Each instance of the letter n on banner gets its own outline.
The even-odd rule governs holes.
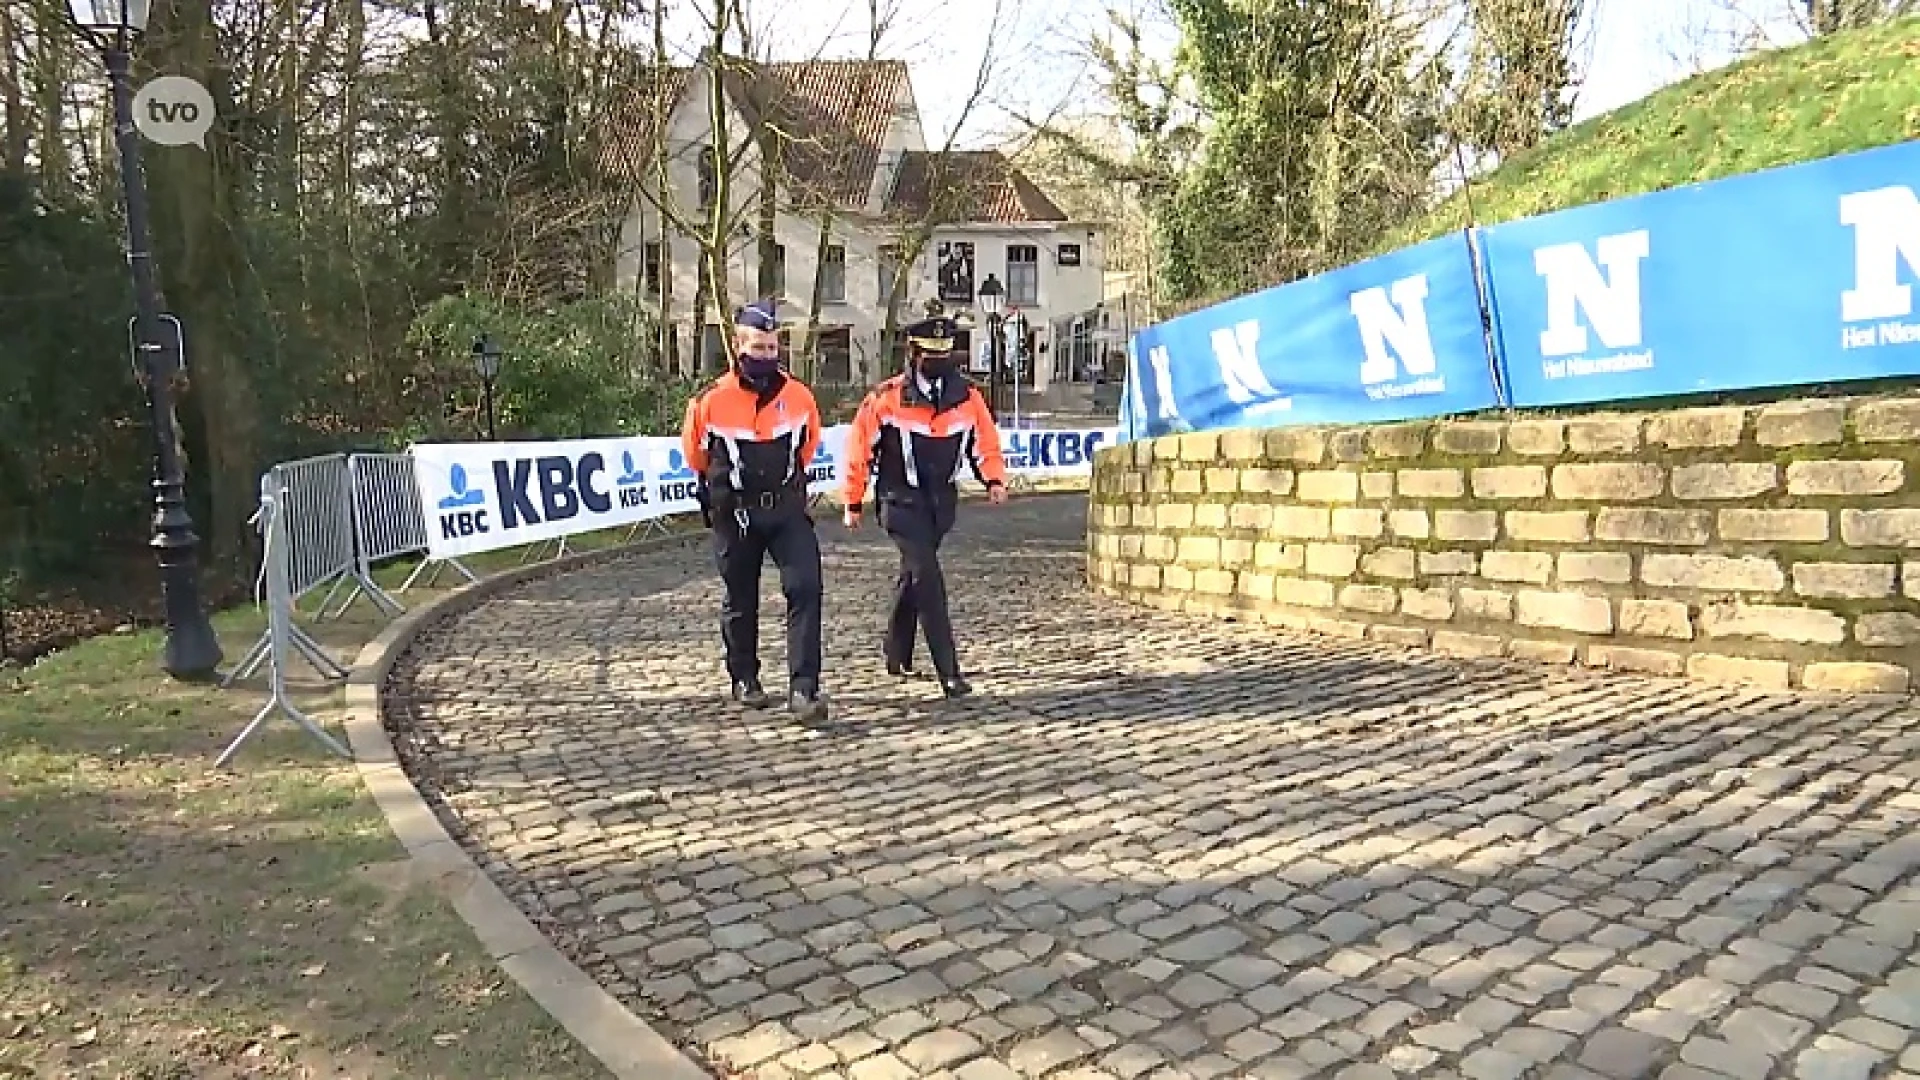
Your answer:
[[[1396,281],[1389,286],[1373,286],[1351,294],[1349,307],[1359,327],[1365,355],[1360,374],[1361,383],[1369,385],[1390,383],[1404,376],[1430,376],[1438,369],[1424,304],[1429,292],[1427,276],[1419,274]]]
[[[1628,207],[1603,204],[1500,225],[1483,231],[1483,286],[1489,298],[1502,381],[1511,406],[1532,407],[1645,396],[1660,392],[1656,362],[1667,363],[1670,353],[1650,341],[1648,303],[1671,300],[1669,278],[1657,293],[1649,285],[1656,267],[1671,269],[1676,236],[1650,226]]]
[[[1910,186],[1899,185],[1845,194],[1839,200],[1839,220],[1854,232],[1854,279],[1841,294],[1841,320],[1846,323],[1905,318],[1913,315],[1912,285],[1900,280],[1902,270],[1920,277],[1920,198]]]
[[[1360,263],[1240,297],[1148,328],[1133,339],[1136,367],[1150,391],[1160,381],[1148,434],[1159,435],[1189,423],[1195,431],[1240,426],[1381,422],[1476,411],[1499,405],[1471,252],[1459,236],[1450,235]],[[1142,396],[1132,399],[1136,424],[1147,411]],[[1171,417],[1164,410],[1170,402],[1178,406]]]
[[[1914,303],[1920,279],[1920,143],[1908,142],[1505,223],[1486,230],[1487,276],[1497,303],[1499,340],[1514,404],[1525,408],[1920,375],[1920,318]]]

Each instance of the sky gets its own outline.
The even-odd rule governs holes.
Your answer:
[[[929,144],[939,148],[960,123],[956,146],[991,145],[998,135],[1021,128],[1017,117],[1041,119],[1094,93],[1085,41],[1105,24],[1105,10],[1116,0],[749,0],[749,20],[776,59],[865,55],[871,2],[894,12],[880,49],[882,55],[908,61]],[[1794,0],[1588,0],[1577,48],[1585,81],[1577,100],[1576,119],[1617,108],[1675,81],[1728,62],[1735,37],[1756,35],[1767,44],[1780,45],[1796,40],[1788,10]],[[696,51],[703,21],[693,6],[711,8],[705,0],[692,0],[675,11],[673,39]],[[988,91],[971,111],[964,106],[990,47]],[[1152,43],[1161,51],[1172,47],[1173,31],[1164,27]]]

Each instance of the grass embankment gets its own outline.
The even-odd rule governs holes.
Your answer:
[[[159,634],[144,632],[97,637],[23,669],[0,670],[0,913],[0,1077],[113,1077],[117,1080],[218,1080],[238,1076],[559,1080],[606,1076],[603,1069],[498,970],[433,883],[419,880],[350,765],[331,757],[282,717],[249,742],[228,772],[215,773],[211,761],[266,700],[260,678],[227,690],[173,683],[158,670]],[[348,664],[384,623],[362,599],[340,621],[302,621],[336,659]],[[215,617],[229,667],[241,658],[263,628],[263,615],[245,608]],[[290,679],[302,708],[326,723],[341,697],[296,660]],[[518,550],[467,559],[477,574],[519,564]],[[571,539],[574,551],[618,542],[621,530]],[[442,591],[415,588],[401,598],[411,609]],[[379,575],[391,589],[405,574],[398,566]]]
[[[1474,222],[1483,225],[1882,146],[1920,138],[1920,16],[1837,34],[1797,46],[1765,52],[1660,90],[1639,101],[1571,127],[1471,183]],[[1467,226],[1467,200],[1457,193],[1430,214],[1388,234],[1379,251],[1393,250]]]

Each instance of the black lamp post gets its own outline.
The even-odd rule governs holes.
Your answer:
[[[487,335],[483,334],[472,346],[472,353],[475,369],[482,381],[488,441],[496,441],[494,393],[495,383],[499,374],[502,360],[502,349]]]
[[[133,126],[130,39],[145,29],[149,14],[149,0],[71,0],[71,12],[76,31],[102,51],[109,80],[128,238],[128,258],[135,293],[137,364],[146,394],[154,448],[152,546],[160,568],[166,628],[162,665],[170,675],[183,680],[201,680],[213,675],[223,655],[202,604],[198,580],[197,537],[186,505],[184,476],[174,432],[173,376],[161,343],[157,292],[148,245],[148,207],[138,134]]]
[[[977,289],[980,305],[986,316],[990,359],[988,404],[991,411],[997,418],[1003,410],[1003,393],[1005,358],[1005,348],[1002,331],[1004,290],[993,274],[989,274]]]

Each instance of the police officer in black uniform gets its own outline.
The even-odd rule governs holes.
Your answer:
[[[849,434],[843,493],[846,527],[858,529],[869,476],[873,480],[881,525],[900,552],[901,560],[885,635],[884,657],[889,674],[910,675],[916,626],[924,631],[936,674],[946,697],[961,697],[972,691],[959,666],[939,548],[955,522],[958,506],[957,478],[967,469],[986,486],[992,504],[1007,500],[1006,477],[995,420],[978,390],[957,370],[953,353],[954,324],[944,317],[933,317],[906,328],[911,357],[908,370],[876,387],[863,401]]]
[[[770,555],[778,567],[786,603],[790,709],[803,723],[824,720],[828,709],[819,692],[822,663],[822,567],[817,535],[807,509],[807,468],[822,437],[821,417],[811,389],[780,367],[777,323],[769,302],[743,307],[735,316],[736,359],[732,367],[689,404],[681,445],[688,464],[701,476],[703,508],[713,531],[715,558],[727,591],[720,624],[733,698],[753,708],[769,701],[759,679],[758,638],[759,583],[764,560]]]

